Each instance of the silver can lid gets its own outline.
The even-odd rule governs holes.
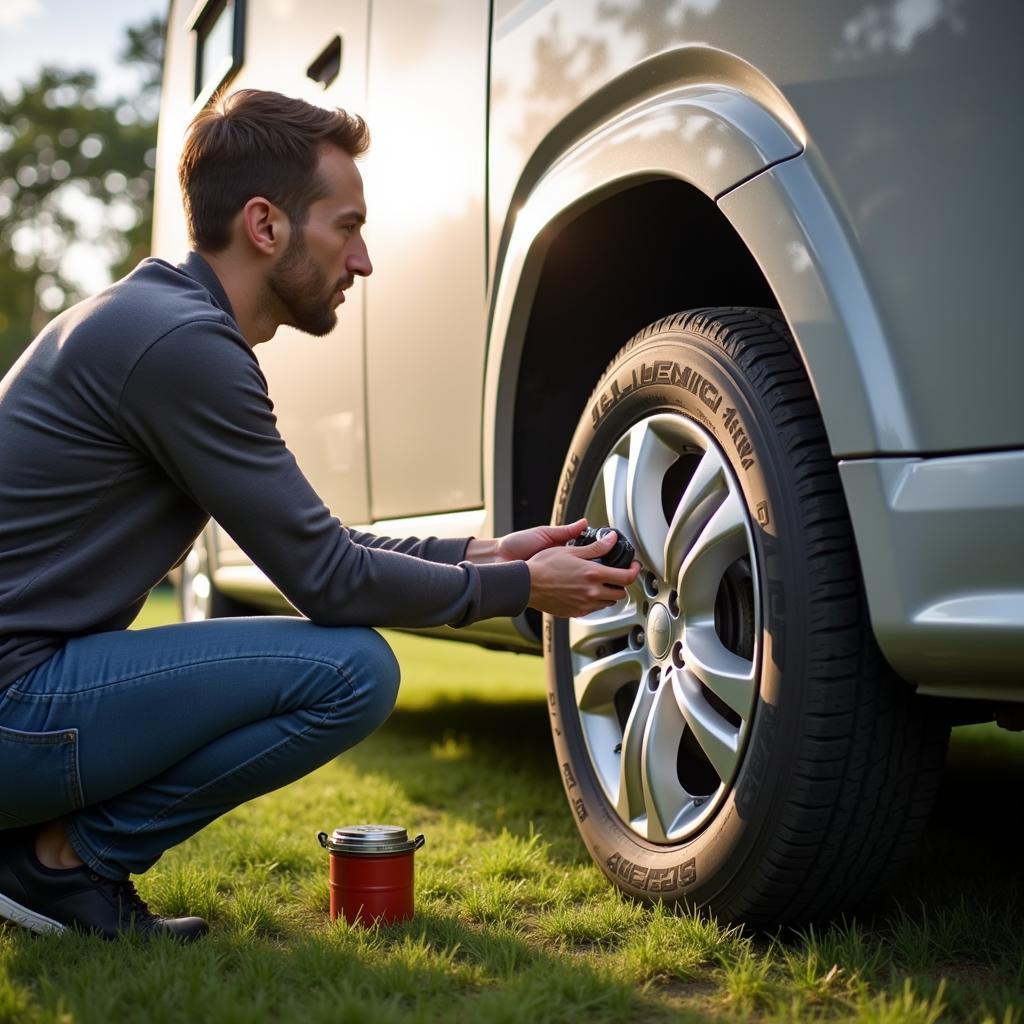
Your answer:
[[[367,824],[336,828],[323,845],[330,850],[338,852],[360,854],[385,854],[406,852],[417,848],[422,845],[422,837],[410,840],[406,829],[395,825],[375,824]]]

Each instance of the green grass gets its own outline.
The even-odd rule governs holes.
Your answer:
[[[301,781],[238,809],[166,856],[138,885],[158,912],[197,912],[210,919],[213,934],[196,945],[112,943],[74,935],[46,937],[0,927],[0,1022],[317,1022],[468,1021],[472,1022],[849,1021],[906,1024],[952,1021],[1024,1024],[1024,941],[1019,848],[1011,841],[1010,822],[1021,818],[1022,737],[983,726],[958,731],[938,806],[922,848],[896,895],[873,918],[795,934],[756,936],[662,908],[642,908],[619,897],[590,862],[566,809],[551,749],[540,660],[390,633],[404,670],[400,702],[388,723],[368,741]],[[317,830],[376,819],[400,823],[428,837],[417,859],[417,916],[405,926],[365,930],[328,923],[327,857],[315,840]],[[173,599],[159,591],[136,625],[169,621]]]

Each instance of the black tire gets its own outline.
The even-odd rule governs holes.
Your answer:
[[[889,669],[873,640],[847,508],[813,392],[784,321],[776,310],[699,309],[666,318],[638,333],[615,357],[593,393],[566,455],[552,522],[571,522],[585,514],[589,500],[605,501],[613,483],[597,483],[609,453],[658,424],[679,425],[707,442],[666,472],[660,488],[637,489],[633,509],[660,507],[667,527],[695,461],[706,455],[725,461],[719,479],[733,506],[744,508],[748,552],[724,574],[713,603],[716,641],[750,668],[750,711],[728,709],[691,669],[698,689],[685,692],[686,659],[659,662],[649,688],[672,686],[671,694],[694,692],[735,732],[736,767],[708,775],[700,760],[716,766],[686,718],[674,763],[650,752],[670,750],[648,724],[637,749],[644,678],[629,681],[610,703],[579,710],[576,692],[588,693],[578,651],[597,651],[586,670],[608,656],[606,647],[594,647],[586,620],[543,619],[553,737],[565,788],[582,837],[597,864],[618,887],[637,898],[687,902],[724,920],[766,926],[825,919],[876,897],[911,854],[925,824],[942,773],[949,724]],[[650,597],[645,637],[615,638],[623,657],[664,658],[663,621],[685,639],[686,615],[677,610],[689,593],[667,594],[666,578],[635,598],[638,616]],[[681,793],[678,836],[662,823],[656,793]],[[648,789],[627,782],[621,749],[627,743]],[[619,722],[619,790],[614,790],[615,761],[603,744]],[[602,702],[619,679],[606,669],[600,693]],[[658,714],[676,714],[667,695]],[[569,650],[570,624],[575,631],[576,655]],[[647,813],[632,818],[635,799]]]
[[[181,621],[199,621],[207,619],[249,616],[261,614],[259,609],[230,597],[214,586],[210,566],[207,536],[205,532],[198,536],[175,579]]]

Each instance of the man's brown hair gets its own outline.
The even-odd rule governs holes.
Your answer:
[[[212,252],[222,251],[230,242],[230,222],[253,196],[262,196],[283,210],[293,225],[301,226],[305,221],[310,204],[325,193],[317,172],[322,145],[333,144],[354,158],[367,151],[370,135],[363,119],[339,109],[328,110],[275,92],[247,89],[232,94],[200,112],[190,124],[178,169],[190,239],[196,248]]]

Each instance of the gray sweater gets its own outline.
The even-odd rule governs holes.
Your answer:
[[[154,585],[179,561],[212,515],[301,613],[320,625],[462,626],[487,617],[520,614],[528,599],[531,577],[524,561],[479,565],[463,561],[468,539],[388,539],[346,528],[331,514],[302,473],[279,433],[258,358],[239,332],[226,295],[209,265],[194,252],[180,268],[149,258],[124,279],[58,316],[37,338],[0,384],[0,689],[52,655],[69,637],[128,627]]]

